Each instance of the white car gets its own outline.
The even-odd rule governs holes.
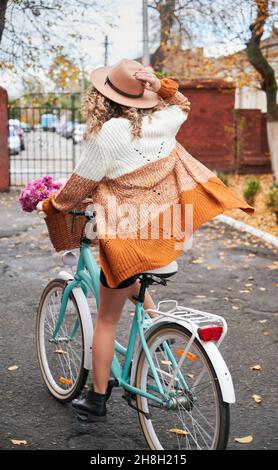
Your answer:
[[[18,155],[21,149],[21,145],[20,138],[17,132],[15,127],[11,126],[9,126],[9,130],[8,143],[9,153],[12,155]]]
[[[75,124],[73,134],[73,143],[76,144],[82,142],[83,138],[83,136],[86,126],[85,124]]]

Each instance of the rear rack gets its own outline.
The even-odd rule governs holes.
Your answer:
[[[194,340],[198,332],[198,328],[205,326],[212,325],[219,325],[223,327],[223,332],[218,342],[216,342],[216,346],[219,347],[225,336],[227,332],[227,325],[226,320],[222,317],[218,315],[184,306],[178,305],[178,301],[170,299],[168,300],[164,300],[159,302],[156,309],[145,309],[146,313],[150,312],[157,313],[160,317],[154,320],[152,320],[149,326],[153,324],[156,320],[164,316],[168,318],[172,318],[181,322],[186,325],[187,324],[192,332],[193,340]],[[163,307],[166,307],[170,302],[173,306],[169,309],[164,311]],[[149,322],[148,317],[144,322],[146,327]]]

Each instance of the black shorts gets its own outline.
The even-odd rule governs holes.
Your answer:
[[[134,275],[126,279],[120,283],[115,287],[112,289],[120,289],[128,287],[134,283],[136,281],[137,277],[138,276]],[[108,285],[106,277],[102,269],[100,271],[100,281],[105,287],[112,288]]]

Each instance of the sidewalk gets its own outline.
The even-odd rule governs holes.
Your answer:
[[[277,251],[251,235],[240,232],[214,219],[196,231],[192,249],[179,257],[179,272],[172,279],[166,288],[160,286],[150,290],[155,300],[173,298],[186,305],[224,316],[228,323],[228,333],[221,350],[233,377],[237,403],[231,407],[231,427],[228,449],[277,449],[278,443],[276,419],[274,410],[277,405],[276,381],[278,317],[277,298],[277,278],[278,260]],[[35,317],[40,296],[45,285],[62,268],[61,253],[56,253],[50,243],[44,221],[35,214],[21,213],[14,193],[0,194],[0,280],[1,362],[3,366],[0,378],[4,399],[0,404],[2,423],[0,438],[0,449],[84,449],[93,450],[116,449],[147,449],[138,421],[137,413],[126,405],[120,389],[115,389],[108,404],[108,424],[88,425],[79,424],[68,405],[62,406],[50,396],[41,378],[36,359],[35,342]],[[132,319],[132,304],[128,303],[118,326],[117,338],[124,346],[128,343],[127,335]],[[252,444],[237,444],[234,439],[252,434],[253,440]],[[13,445],[9,439],[26,440],[27,444],[20,446]],[[259,405],[252,397],[255,393],[263,398]],[[18,369],[12,372],[7,367],[17,365]],[[252,370],[253,365],[260,365],[261,370]]]

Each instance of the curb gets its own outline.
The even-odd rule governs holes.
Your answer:
[[[241,221],[235,219],[229,216],[223,215],[225,214],[221,214],[217,216],[216,215],[215,219],[226,224],[231,226],[236,229],[242,231],[249,233],[261,239],[277,248],[278,248],[278,238],[273,235],[269,233],[255,228]]]

